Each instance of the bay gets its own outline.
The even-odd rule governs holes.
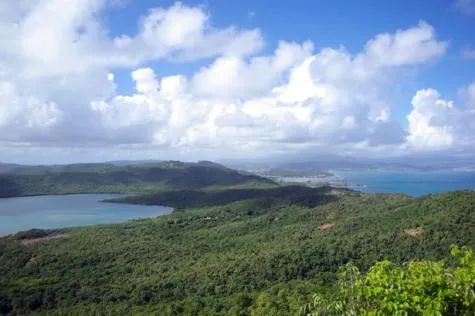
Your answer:
[[[446,170],[440,171],[423,172],[413,171],[395,171],[373,170],[366,171],[335,171],[334,173],[340,177],[340,181],[347,182],[356,185],[355,189],[363,192],[380,193],[403,193],[413,196],[417,196],[447,192],[456,190],[475,189],[475,171],[450,171]]]
[[[8,198],[0,199],[0,235],[5,235],[28,229],[37,228],[48,229],[101,224],[118,223],[133,219],[154,217],[171,213],[174,209],[163,206],[151,206],[105,203],[100,201],[120,197],[124,195],[104,194],[81,194],[79,195],[60,195]]]

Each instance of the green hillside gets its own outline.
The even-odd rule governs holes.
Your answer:
[[[120,315],[136,313],[163,315],[297,315],[301,307],[312,301],[315,293],[327,296],[333,293],[339,267],[351,262],[361,271],[366,271],[379,260],[387,259],[398,265],[411,260],[445,260],[449,267],[457,262],[448,254],[451,244],[475,248],[475,191],[463,191],[413,198],[402,195],[369,195],[328,188],[312,189],[292,187],[278,190],[274,188],[242,191],[237,190],[198,197],[195,190],[181,192],[184,202],[173,195],[168,200],[170,205],[180,200],[182,211],[158,218],[133,221],[117,225],[106,225],[68,229],[53,232],[33,231],[0,239],[0,313],[16,312],[21,315],[33,312],[48,315]],[[148,203],[164,203],[168,197],[153,193],[142,200]]]
[[[21,167],[21,165],[13,164],[1,163],[0,161],[0,173],[5,173],[13,170],[17,168]]]
[[[312,207],[332,200],[336,200],[336,196],[327,193],[337,193],[351,195],[358,195],[360,193],[346,189],[337,189],[326,186],[315,188],[295,186],[285,186],[262,188],[264,187],[241,187],[206,190],[182,190],[164,191],[141,195],[110,200],[109,202],[148,205],[163,205],[176,208],[176,211],[186,208],[192,208],[221,205],[243,200],[256,199],[271,201],[276,204],[281,203],[287,203],[304,206]]]
[[[149,192],[156,192],[160,190],[187,189],[202,189],[208,187],[248,185],[252,184],[266,186],[273,185],[272,181],[258,176],[241,173],[210,162],[187,163],[174,161],[163,162],[150,164],[118,166],[113,164],[80,164],[50,167],[46,166],[26,167],[13,170],[8,173],[0,175],[0,197],[54,194],[81,193],[112,193],[143,194]]]

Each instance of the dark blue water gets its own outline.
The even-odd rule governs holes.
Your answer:
[[[355,189],[366,192],[395,193],[404,193],[413,196],[419,196],[432,193],[439,193],[456,190],[470,189],[475,190],[475,172],[455,171],[414,172],[405,172],[383,171],[372,170],[368,171],[334,172],[338,175],[344,178],[344,181],[348,181],[354,184],[363,185]]]
[[[99,224],[118,223],[133,219],[142,218],[154,217],[171,213],[173,209],[168,207],[158,206],[148,206],[105,203],[99,202],[102,200],[120,197],[120,195],[100,194],[89,194],[85,195],[67,195],[12,198],[0,199],[0,235],[5,235],[33,228],[59,228]]]

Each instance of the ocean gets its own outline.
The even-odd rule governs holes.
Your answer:
[[[367,171],[334,171],[333,173],[342,178],[338,181],[347,182],[357,185],[356,190],[374,193],[402,193],[414,196],[439,193],[450,191],[468,189],[475,190],[475,171],[437,171],[427,172],[405,171],[388,171],[371,170]]]

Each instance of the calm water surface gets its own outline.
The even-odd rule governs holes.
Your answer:
[[[84,195],[71,195],[49,196],[25,197],[0,199],[0,235],[5,235],[33,228],[59,228],[99,224],[118,223],[133,219],[141,218],[154,217],[171,213],[173,209],[168,207],[158,206],[149,206],[105,203],[99,202],[102,200],[120,197],[123,195],[99,194],[86,194]]]
[[[363,186],[355,189],[360,191],[369,192],[392,193],[404,193],[413,196],[418,196],[433,193],[439,193],[456,190],[470,189],[475,190],[475,172],[471,171],[445,171],[423,172],[409,172],[403,171],[399,172],[370,170],[371,171],[341,172],[336,171],[335,173],[340,176],[346,181]]]

